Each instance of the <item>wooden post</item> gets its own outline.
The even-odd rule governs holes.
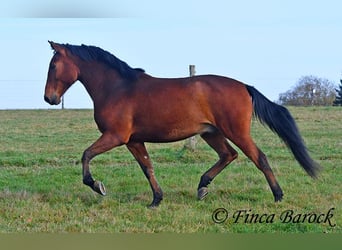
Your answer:
[[[184,146],[186,148],[191,150],[195,150],[197,142],[197,138],[195,136],[191,136],[193,137],[188,138]],[[189,67],[190,77],[196,76],[195,75],[195,65],[189,65]]]
[[[61,105],[61,109],[64,110],[64,95],[62,96]]]
[[[189,65],[189,67],[190,77],[191,77],[195,76],[195,72],[196,74],[195,69],[195,65]]]

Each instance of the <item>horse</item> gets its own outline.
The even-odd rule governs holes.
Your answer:
[[[283,192],[277,181],[265,155],[257,146],[250,135],[251,121],[254,115],[262,124],[266,125],[283,140],[296,159],[309,176],[316,178],[321,167],[310,156],[296,124],[288,109],[269,100],[255,88],[232,78],[216,75],[202,75],[180,78],[157,78],[148,74],[142,69],[132,67],[109,52],[95,46],[62,44],[49,41],[54,54],[49,65],[44,97],[45,101],[51,105],[57,105],[61,102],[61,98],[71,85],[77,81],[82,83],[93,101],[94,109],[94,118],[101,135],[94,143],[83,152],[82,159],[82,165],[83,183],[101,195],[106,195],[105,185],[100,181],[93,179],[90,170],[90,161],[96,156],[121,145],[125,145],[137,161],[148,181],[153,193],[153,199],[149,207],[153,208],[158,206],[163,198],[163,192],[156,178],[151,160],[145,146],[145,142],[154,143],[164,143],[182,140],[198,134],[218,154],[218,161],[201,176],[197,189],[197,196],[200,201],[208,195],[208,186],[213,180],[224,168],[238,157],[237,151],[231,146],[230,142],[234,144],[249,158],[264,175],[273,194],[275,203],[281,201],[283,197]]]

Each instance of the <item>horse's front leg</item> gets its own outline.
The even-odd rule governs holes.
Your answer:
[[[117,138],[115,135],[108,133],[104,133],[97,141],[84,151],[82,158],[83,179],[83,183],[86,185],[90,186],[94,191],[102,195],[105,195],[106,193],[105,187],[103,183],[99,181],[93,179],[91,173],[90,174],[89,164],[92,158],[93,158],[97,155],[105,152],[113,148],[122,144]]]

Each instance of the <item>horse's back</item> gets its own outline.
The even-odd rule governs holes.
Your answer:
[[[199,75],[197,76],[181,78],[157,78],[151,77],[145,78],[142,85],[138,84],[139,92],[143,89],[148,92],[151,97],[154,94],[159,94],[167,93],[171,99],[173,97],[173,92],[177,92],[174,95],[179,96],[188,95],[187,99],[194,99],[205,96],[210,99],[216,99],[221,97],[225,97],[229,96],[231,100],[245,98],[250,98],[244,83],[234,79],[222,76],[216,75]],[[153,96],[156,98],[159,96]]]

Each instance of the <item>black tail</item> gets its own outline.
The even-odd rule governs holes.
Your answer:
[[[254,87],[246,85],[246,87],[253,100],[254,113],[257,118],[261,121],[261,123],[265,124],[283,140],[291,151],[296,159],[308,174],[312,177],[317,177],[318,172],[321,167],[318,163],[314,162],[309,155],[305,145],[294,120],[288,110],[284,107],[272,102],[269,100],[257,90]]]

